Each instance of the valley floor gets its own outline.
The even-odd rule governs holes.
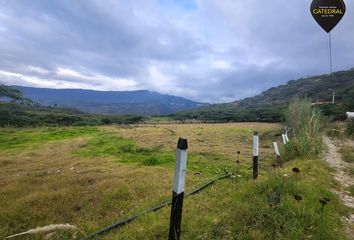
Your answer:
[[[161,124],[96,127],[37,128],[20,129],[4,128],[0,130],[0,238],[38,227],[53,224],[69,223],[78,227],[76,237],[83,237],[113,223],[170,199],[171,195],[175,161],[176,143],[179,137],[186,137],[189,142],[186,184],[186,192],[189,192],[211,179],[224,174],[225,170],[234,173],[236,177],[222,180],[209,187],[202,192],[185,199],[183,211],[182,232],[182,239],[304,239],[345,239],[341,217],[349,213],[347,209],[330,189],[338,187],[330,174],[330,170],[322,161],[314,159],[302,159],[286,162],[283,169],[273,168],[274,158],[272,146],[273,138],[281,142],[278,135],[281,131],[281,126],[277,124],[253,123],[231,123],[229,124]],[[165,239],[168,234],[170,208],[166,207],[156,212],[147,214],[125,226],[98,237],[97,239]],[[253,131],[260,131],[260,174],[257,180],[251,180],[252,144]],[[50,239],[72,239],[72,232],[59,231]],[[330,203],[323,207],[318,200],[324,197],[331,198]],[[28,235],[20,239],[39,239],[38,235]],[[292,170],[295,166],[301,169],[301,174],[294,174]],[[294,195],[301,195],[302,201],[294,201]]]

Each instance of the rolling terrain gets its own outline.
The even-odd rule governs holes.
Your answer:
[[[32,101],[24,97],[21,91],[4,85],[0,85],[0,127],[17,127],[40,126],[77,126],[98,125],[113,124],[111,123],[120,124],[136,123],[142,121],[145,117],[133,115],[112,115],[92,114],[86,113],[76,109],[59,107],[60,106],[43,106]]]
[[[22,92],[25,97],[35,102],[45,106],[58,106],[68,108],[74,108],[84,112],[96,114],[131,114],[147,116],[156,115],[162,115],[199,107],[207,105],[208,104],[194,102],[190,100],[183,98],[169,95],[165,95],[145,90],[135,91],[100,91],[76,89],[53,89],[26,87],[14,86],[14,88]]]
[[[133,121],[126,121],[115,114],[152,115],[163,115],[175,121],[228,122],[283,122],[283,111],[294,98],[307,98],[311,100],[314,106],[321,109],[325,115],[330,116],[332,120],[342,120],[346,111],[354,111],[354,69],[336,72],[330,75],[316,76],[289,81],[287,84],[271,88],[256,96],[229,103],[207,105],[190,101],[182,98],[145,91],[125,92],[106,92],[68,89],[64,90],[31,88],[21,87],[11,88],[1,85],[0,92],[0,110],[1,114],[0,125],[22,126],[27,125],[49,125],[53,124],[66,125],[74,124],[79,125],[91,125],[117,123],[129,123],[141,121],[142,117]],[[333,91],[335,95],[335,104],[331,104]],[[95,114],[102,111],[105,115]],[[60,119],[53,122],[49,119]],[[182,111],[188,108],[194,109]],[[176,113],[174,111],[181,111]]]
[[[187,137],[189,142],[186,184],[185,191],[189,192],[218,176],[225,174],[224,169],[235,174],[235,178],[224,179],[207,188],[203,191],[184,200],[182,224],[182,239],[250,239],[254,240],[287,239],[346,239],[340,219],[341,214],[349,214],[347,209],[342,206],[339,200],[330,190],[335,184],[328,168],[321,161],[314,159],[302,159],[286,162],[282,170],[273,169],[274,158],[271,146],[274,135],[281,131],[281,125],[262,123],[229,123],[227,124],[190,124],[90,127],[40,128],[16,129],[7,128],[0,130],[0,238],[38,227],[53,224],[68,223],[77,227],[76,237],[80,238],[160,203],[171,199],[175,160],[176,142],[179,136]],[[125,226],[106,233],[95,239],[167,239],[168,233],[170,207],[166,207],[158,211],[147,214]],[[260,176],[255,182],[251,177],[252,143],[252,133],[255,130],[260,132]],[[50,239],[73,239],[72,232],[59,231]],[[321,205],[318,200],[327,196],[330,200],[321,216]],[[26,236],[22,239],[41,239],[44,234]],[[298,179],[291,170],[295,167],[302,169]],[[280,203],[270,197],[281,191]],[[301,194],[303,201],[296,201],[293,194]],[[235,153],[240,150],[239,158]]]
[[[332,116],[336,119],[340,119],[344,115],[346,111],[354,111],[354,69],[350,69],[352,70],[335,72],[330,75],[325,75],[315,76],[288,81],[287,84],[271,88],[256,96],[237,101],[230,103],[216,104],[196,109],[185,111],[171,115],[176,119],[183,120],[194,119],[204,121],[229,122],[252,121],[277,122],[282,121],[282,112],[289,102],[295,98],[308,98],[326,114],[324,115]],[[335,94],[335,105],[331,104],[333,91]]]

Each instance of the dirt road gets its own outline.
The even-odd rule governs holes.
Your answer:
[[[327,146],[327,151],[323,154],[322,158],[335,170],[334,175],[335,179],[341,184],[340,190],[331,189],[332,191],[338,195],[342,201],[344,205],[350,208],[354,209],[354,197],[351,196],[349,192],[344,189],[354,184],[354,179],[345,171],[349,167],[347,163],[343,160],[341,155],[338,151],[337,147],[331,139],[327,137],[324,137],[324,142]],[[343,217],[343,220],[347,223],[348,227],[348,233],[354,240],[354,214],[347,217]]]

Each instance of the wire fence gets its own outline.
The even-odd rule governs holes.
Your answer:
[[[125,225],[133,221],[139,217],[145,214],[156,211],[164,207],[168,206],[172,204],[172,200],[167,200],[153,207],[147,209],[135,215],[130,216],[127,218],[119,221],[109,226],[103,228],[93,233],[88,236],[81,239],[81,240],[85,240],[92,239],[98,235],[101,235],[106,233],[114,229],[116,229]],[[184,196],[186,197],[197,194],[198,193],[202,191],[209,186],[218,181],[224,179],[231,177],[232,175],[231,173],[225,172],[225,174],[218,177],[207,182],[199,187],[188,193]]]

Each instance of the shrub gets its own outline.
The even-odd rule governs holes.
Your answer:
[[[310,100],[304,100],[296,99],[292,102],[291,102],[285,112],[285,116],[286,124],[290,130],[291,140],[286,147],[287,155],[286,153],[287,159],[292,159],[298,157],[302,157],[306,158],[317,157],[321,151],[323,147],[322,138],[322,134],[325,127],[325,119],[322,114],[320,110],[312,108]]]
[[[348,136],[353,137],[354,137],[354,121],[352,121],[354,120],[350,121],[347,123],[347,127],[346,132]]]

